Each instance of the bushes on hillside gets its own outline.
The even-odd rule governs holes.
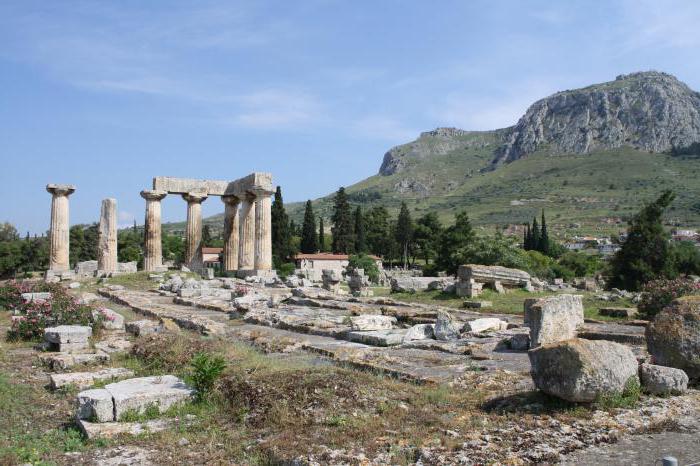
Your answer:
[[[647,317],[652,318],[677,298],[684,296],[700,294],[700,283],[696,283],[692,280],[687,278],[678,278],[673,280],[665,279],[661,279],[652,281],[645,284],[642,290],[642,295],[638,307],[639,311]]]

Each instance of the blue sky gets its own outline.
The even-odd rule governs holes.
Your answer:
[[[117,197],[121,224],[143,223],[144,202],[138,193],[158,175],[232,180],[253,171],[271,171],[288,202],[314,198],[377,173],[383,155],[391,146],[410,141],[422,131],[445,125],[469,129],[491,129],[513,125],[531,102],[557,91],[614,79],[617,74],[654,69],[670,72],[700,91],[700,1],[391,1],[387,0],[203,1],[66,1],[0,0],[0,195],[0,221],[12,221],[20,231],[44,232],[49,224],[50,195],[43,188],[48,182],[76,184],[78,190],[71,198],[71,223],[96,222],[102,197]],[[170,195],[164,202],[164,220],[184,220],[185,202]],[[204,202],[205,216],[223,210],[218,198]]]

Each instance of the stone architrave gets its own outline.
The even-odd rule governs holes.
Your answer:
[[[117,201],[111,197],[102,201],[98,238],[98,270],[105,273],[111,273],[117,270]]]
[[[223,266],[225,271],[230,271],[237,270],[239,265],[239,209],[240,199],[236,196],[226,195],[221,197],[222,201],[225,205],[224,220],[224,237],[223,260]]]
[[[256,210],[255,196],[247,192],[241,201],[240,216],[240,222],[238,268],[239,271],[248,271],[253,269],[255,265],[255,208]]]
[[[75,190],[75,186],[71,185],[55,184],[48,184],[45,189],[52,194],[50,234],[49,271],[68,271],[70,267],[69,260],[69,203],[68,198]]]
[[[144,271],[158,271],[162,269],[161,215],[161,200],[168,194],[164,191],[154,190],[143,190],[140,194],[146,201],[144,255]]]
[[[201,205],[203,201],[207,199],[207,194],[202,192],[194,192],[181,195],[187,203],[186,247],[185,263],[191,268],[201,266],[202,258],[201,244],[202,232],[202,222]]]
[[[254,253],[254,269],[257,271],[268,271],[272,269],[271,230],[271,197],[273,192],[263,190],[259,190],[254,193],[256,197],[255,204],[255,230]]]

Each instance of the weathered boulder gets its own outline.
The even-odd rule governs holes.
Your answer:
[[[660,395],[680,394],[686,391],[689,379],[687,375],[683,370],[669,367],[649,364],[641,364],[639,372],[642,386],[648,393]]]
[[[434,324],[417,324],[408,329],[408,330],[404,336],[403,341],[404,343],[416,340],[434,339]]]
[[[481,333],[479,332],[491,331],[506,330],[508,323],[500,319],[496,318],[480,318],[470,321],[466,322],[462,330],[466,332]]]
[[[340,283],[342,279],[342,275],[340,271],[335,269],[322,269],[322,276],[323,288],[329,291],[336,293],[340,291]]]
[[[638,377],[638,363],[630,348],[617,343],[601,340],[595,341],[577,338],[541,346],[528,352],[531,365],[531,375],[536,387],[546,393],[573,402],[591,402],[604,395],[623,392],[629,379]]]
[[[655,363],[664,366],[673,367],[684,370],[692,383],[700,383],[700,297],[690,297],[676,300],[670,306],[658,313],[646,329],[647,348]]]
[[[435,277],[421,277],[399,276],[391,278],[390,283],[392,292],[398,292],[415,293],[428,290],[428,288],[431,282],[435,281]]]
[[[567,340],[576,337],[577,329],[584,324],[584,313],[581,295],[573,295],[563,294],[544,298],[526,299],[524,303],[524,323],[531,328],[530,340],[531,348],[535,348],[541,345]]]
[[[363,331],[386,330],[392,329],[396,324],[397,320],[394,316],[376,315],[361,315],[350,317],[350,321],[351,329],[355,331]]]
[[[453,319],[452,315],[442,310],[437,310],[437,319],[434,328],[434,333],[437,340],[445,341],[457,339],[460,337],[460,327],[462,326]]]
[[[508,345],[511,350],[518,351],[525,351],[529,349],[530,345],[530,337],[529,333],[516,333],[511,336],[508,340]]]
[[[49,345],[49,349],[62,352],[80,352],[89,349],[89,339],[92,334],[92,328],[88,326],[72,325],[62,325],[54,327],[46,327],[44,330],[44,339]]]
[[[165,329],[161,322],[149,320],[139,320],[137,321],[132,321],[125,324],[125,330],[135,336],[141,336],[161,332]]]

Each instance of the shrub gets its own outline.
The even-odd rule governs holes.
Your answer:
[[[190,364],[192,368],[190,379],[196,391],[197,400],[201,400],[208,398],[217,380],[221,375],[226,367],[226,362],[221,356],[217,356],[202,352],[195,355]]]
[[[673,300],[683,296],[700,294],[700,284],[688,278],[678,278],[672,280],[666,279],[662,279],[651,281],[644,285],[642,295],[638,307],[640,312],[649,318],[653,318],[657,313],[670,304]]]
[[[31,291],[31,286],[23,283],[12,280],[0,288],[0,308],[7,309],[12,309],[22,304],[21,294]]]
[[[184,373],[196,354],[211,351],[214,343],[186,334],[174,334],[167,333],[146,336],[136,339],[130,353],[141,361],[148,372],[163,373]]]
[[[284,263],[277,267],[277,273],[280,278],[283,279],[294,273],[295,268],[295,264],[293,263]]]
[[[603,409],[626,408],[633,408],[639,400],[641,395],[641,387],[639,381],[636,376],[632,376],[626,383],[622,392],[611,393],[601,396],[596,400],[596,404]]]
[[[360,269],[364,269],[365,274],[373,283],[377,283],[379,279],[379,270],[374,259],[364,254],[360,254],[358,255],[354,255],[349,258],[348,270]]]

